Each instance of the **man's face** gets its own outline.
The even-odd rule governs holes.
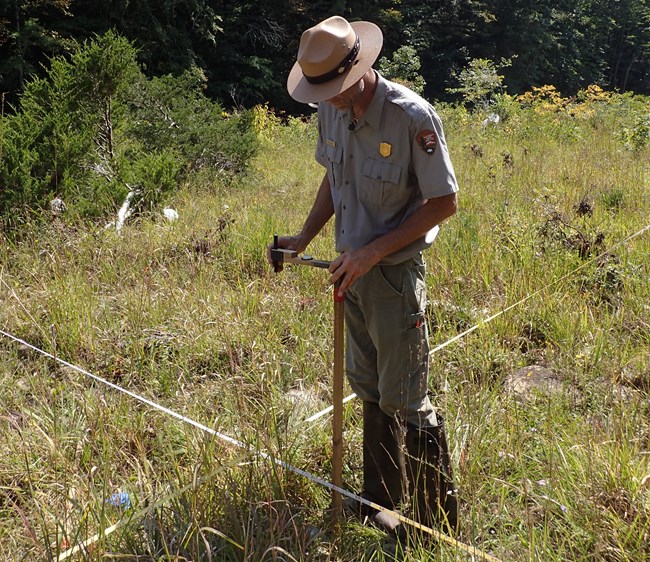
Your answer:
[[[364,90],[364,81],[361,79],[349,88],[336,96],[325,101],[339,110],[349,110],[353,105],[361,96]]]

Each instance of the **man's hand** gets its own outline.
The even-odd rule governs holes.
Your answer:
[[[356,280],[365,274],[375,265],[379,262],[380,258],[366,246],[362,248],[340,254],[330,265],[329,270],[332,275],[329,283],[334,284],[340,280],[340,284],[338,292],[339,297],[343,296]]]
[[[283,249],[293,250],[298,252],[302,252],[305,248],[301,246],[301,240],[300,236],[280,236],[278,239],[278,243],[277,247]],[[274,244],[272,243],[267,246],[267,260],[270,266],[276,266],[272,258],[271,250],[274,248]],[[282,271],[283,267],[280,262],[278,265],[278,271]]]

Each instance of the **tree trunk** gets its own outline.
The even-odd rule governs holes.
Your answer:
[[[25,56],[23,39],[21,33],[21,21],[19,4],[17,0],[14,2],[15,8],[16,30],[16,46],[19,58],[17,67],[19,88],[22,90],[24,89],[24,58]]]
[[[629,74],[633,65],[634,65],[637,60],[637,57],[639,53],[639,50],[636,50],[631,57],[630,63],[627,66],[624,76],[621,91],[623,93],[626,91]]]

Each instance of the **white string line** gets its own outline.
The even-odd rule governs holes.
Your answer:
[[[118,522],[111,526],[107,527],[104,531],[100,532],[70,548],[57,556],[56,562],[61,562],[79,552],[87,549],[101,539],[107,537],[115,531],[126,525],[126,524],[122,518]],[[138,513],[134,514],[133,518],[139,517],[144,514]],[[128,522],[132,521],[130,517]]]
[[[646,232],[650,229],[650,224],[637,232],[612,246],[596,256],[584,262],[578,267],[547,285],[530,294],[513,304],[503,309],[461,333],[460,333],[432,349],[429,353],[429,357],[451,344],[490,322],[509,311],[550,288],[576,273],[588,265],[604,256],[621,245],[626,243]],[[304,420],[304,423],[310,423],[320,418],[333,411],[333,405],[330,406]],[[344,398],[343,402],[345,403],[355,398],[357,394],[353,393]]]
[[[333,404],[320,412],[319,412],[304,420],[304,423],[309,423],[318,419],[328,413],[333,411]],[[344,404],[356,398],[356,394],[352,393],[344,398],[341,402]]]
[[[489,562],[500,562],[500,560],[482,551],[410,519],[397,512],[385,508],[360,496],[356,495],[325,480],[273,457],[268,454],[249,447],[243,443],[210,428],[176,412],[138,395],[36,347],[21,339],[0,329],[0,334],[26,346],[43,355],[50,358],[135,399],[236,446],[244,449],[266,460],[270,460],[276,464],[307,479],[355,500],[376,510],[390,514],[398,520],[431,535],[438,540],[449,544]],[[519,305],[577,272],[590,263],[603,256],[613,249],[639,236],[650,229],[650,224],[627,238],[541,289],[531,294],[488,318],[430,351],[430,356],[434,353]],[[345,398],[344,402],[351,400],[357,395],[353,394]],[[118,528],[119,524],[110,528],[111,532]],[[316,415],[309,419],[317,419],[321,415]]]
[[[100,540],[107,537],[117,530],[131,523],[140,519],[144,516],[191,489],[205,482],[229,466],[234,465],[221,465],[218,469],[214,470],[202,477],[158,500],[151,505],[131,514],[127,518],[123,517],[114,524],[63,552],[58,555],[55,562],[62,562],[68,558],[81,551],[86,549]],[[214,529],[211,529],[227,541],[241,550],[245,550],[244,547],[232,539]]]
[[[37,352],[60,363],[134,399],[231,444],[244,449],[248,452],[263,459],[268,460],[283,468],[331,490],[350,498],[371,508],[389,514],[398,520],[432,536],[439,541],[444,542],[488,562],[502,562],[498,559],[472,546],[461,542],[443,533],[423,525],[400,514],[368,500],[317,476],[278,459],[267,453],[256,450],[239,441],[217,431],[202,424],[106,380],[47,352],[35,346],[20,338],[0,329],[0,334]]]

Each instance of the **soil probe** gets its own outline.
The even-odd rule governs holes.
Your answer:
[[[343,388],[344,378],[343,374],[344,344],[344,312],[345,296],[339,297],[338,292],[340,280],[334,286],[334,355],[333,378],[333,401],[332,436],[333,457],[332,466],[332,482],[337,488],[342,488],[343,424]],[[285,262],[297,265],[306,265],[326,269],[330,266],[330,262],[316,259],[307,255],[300,256],[296,251],[278,248],[278,236],[274,234],[274,243],[271,252],[271,257],[275,272],[279,272]],[[333,518],[336,523],[340,520],[342,509],[342,497],[338,491],[332,490],[332,498]]]

